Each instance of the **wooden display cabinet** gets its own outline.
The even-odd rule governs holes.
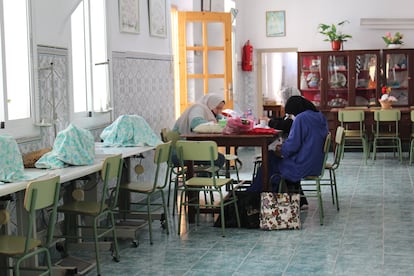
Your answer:
[[[313,102],[320,110],[325,111],[335,108],[339,108],[347,106],[370,106],[378,104],[377,98],[380,96],[380,50],[355,50],[353,51],[335,51],[301,52],[298,53],[298,86],[303,96]]]

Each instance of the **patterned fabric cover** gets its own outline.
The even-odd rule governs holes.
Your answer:
[[[286,193],[261,192],[261,203],[260,224],[260,228],[264,230],[294,229],[301,229],[300,212],[300,194],[294,194],[290,195]]]
[[[23,163],[22,156],[19,150],[17,143],[11,135],[5,134],[0,136],[0,181],[7,182],[12,182],[22,180],[24,179],[24,168]]]
[[[58,133],[54,143],[53,150],[43,155],[35,164],[35,168],[46,168],[53,169],[62,168],[71,165],[91,165],[94,163],[95,155],[95,144],[93,136],[88,130],[82,129],[70,124],[66,129]]]
[[[122,115],[115,121],[110,125],[104,129],[100,136],[103,141],[104,146],[126,147],[133,146],[156,146],[162,143],[160,139],[153,131],[149,125],[142,116],[134,115]]]

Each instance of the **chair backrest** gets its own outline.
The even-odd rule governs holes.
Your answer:
[[[169,176],[169,169],[172,169],[168,166],[167,165],[167,170],[164,177],[163,184],[162,186],[158,186],[158,183],[159,175],[162,164],[168,164],[171,158],[172,148],[171,146],[172,142],[170,141],[165,143],[164,143],[157,146],[155,150],[154,157],[154,164],[156,165],[156,169],[155,174],[153,185],[153,191],[158,188],[163,188],[167,185]]]
[[[176,142],[180,139],[180,134],[176,131],[171,130],[167,128],[163,128],[161,131],[161,139],[164,143],[167,142],[171,141],[172,142],[171,146],[174,147],[175,147]]]
[[[331,142],[331,134],[332,133],[328,132],[327,136],[326,136],[323,149],[324,153],[324,157],[322,166],[320,176],[320,178],[322,178],[324,174],[325,170],[325,166],[327,162],[328,159]]]
[[[410,114],[411,116],[411,122],[414,122],[414,110],[411,110]]]
[[[218,157],[218,148],[216,142],[212,141],[194,141],[180,140],[176,142],[176,147],[177,155],[178,159],[183,172],[185,171],[186,162],[203,161],[210,161],[210,167],[214,169],[214,162]],[[216,181],[216,174],[213,172],[212,177],[214,184]],[[183,177],[187,177],[184,174]]]
[[[332,165],[333,168],[337,168],[339,165],[344,151],[345,139],[345,130],[343,127],[339,126],[338,126],[336,131],[335,142],[334,161]]]
[[[390,130],[390,128],[386,128],[389,133],[396,131],[395,132],[395,136],[399,136],[399,128],[398,124],[400,119],[401,119],[401,111],[397,109],[388,109],[384,110],[375,110],[374,113],[374,121],[376,121],[376,131],[375,135],[379,135],[381,130],[380,122],[394,122],[394,126],[393,130],[395,131]]]
[[[109,202],[108,206],[112,211],[115,207],[116,209],[118,197],[120,184],[121,180],[123,163],[123,159],[121,154],[113,155],[105,158],[102,168],[101,173],[101,178],[103,182],[103,185],[100,206],[100,213],[106,208],[106,204]],[[109,193],[109,189],[110,189],[109,185],[114,180],[115,184],[111,193]]]
[[[374,113],[374,119],[375,121],[386,122],[399,121],[401,117],[401,111],[397,109],[388,109],[384,110],[375,110]]]
[[[365,118],[365,115],[364,110],[348,109],[350,110],[340,110],[338,113],[338,119],[341,123],[356,122],[363,122]]]
[[[49,207],[52,207],[49,217],[47,235],[45,247],[48,247],[51,243],[53,238],[54,232],[54,228],[56,223],[57,215],[57,208],[59,200],[60,186],[60,176],[53,176],[48,178],[30,182],[27,186],[25,192],[25,196],[23,205],[25,209],[28,213],[27,230],[26,234],[25,253],[29,252],[28,251],[29,245],[29,238],[33,238],[33,226],[36,219],[36,211],[42,209]]]
[[[346,106],[343,108],[351,110],[366,110],[369,108],[365,106]]]
[[[345,130],[348,130],[351,124],[359,123],[359,129],[361,137],[362,136],[365,129],[364,124],[365,119],[365,115],[364,110],[360,109],[358,110],[354,109],[351,109],[347,110],[340,110],[338,113],[338,119],[341,124],[341,126],[345,128]]]
[[[211,166],[214,167],[214,162],[218,157],[218,148],[216,142],[212,141],[189,141],[179,140],[176,144],[177,153],[179,160],[200,161],[212,161]]]

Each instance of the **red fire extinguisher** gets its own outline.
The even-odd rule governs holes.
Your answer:
[[[253,69],[253,60],[252,62],[253,54],[253,48],[250,44],[250,41],[248,40],[243,47],[242,58],[242,70],[245,71],[252,71]]]

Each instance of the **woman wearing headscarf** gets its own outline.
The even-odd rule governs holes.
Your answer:
[[[217,94],[206,94],[196,103],[187,108],[177,120],[173,128],[173,130],[177,131],[181,134],[190,134],[194,128],[203,123],[212,122],[216,122],[223,116],[221,115],[225,104],[224,98]]]
[[[192,105],[187,108],[177,120],[173,128],[173,131],[176,131],[180,134],[191,134],[195,128],[199,125],[204,123],[213,122],[217,123],[222,117],[222,111],[224,107],[225,103],[224,98],[217,94],[205,94],[199,101]],[[215,162],[215,165],[221,168],[224,164],[225,158],[223,154],[219,153],[218,158]],[[173,154],[172,159],[175,164],[178,164],[178,160],[174,151]]]
[[[275,149],[270,151],[269,158],[269,175],[271,175],[272,190],[277,191],[281,176],[296,189],[300,189],[300,180],[306,176],[313,175],[318,175],[321,171],[321,167],[324,156],[323,147],[328,131],[328,127],[327,120],[323,114],[317,110],[313,103],[301,96],[292,96],[287,101],[285,107],[286,116],[292,118],[293,122],[288,137],[282,144],[276,145]],[[250,190],[255,191],[261,191],[262,184],[261,181],[261,170],[259,170]],[[301,205],[307,204],[306,199],[302,199]]]

